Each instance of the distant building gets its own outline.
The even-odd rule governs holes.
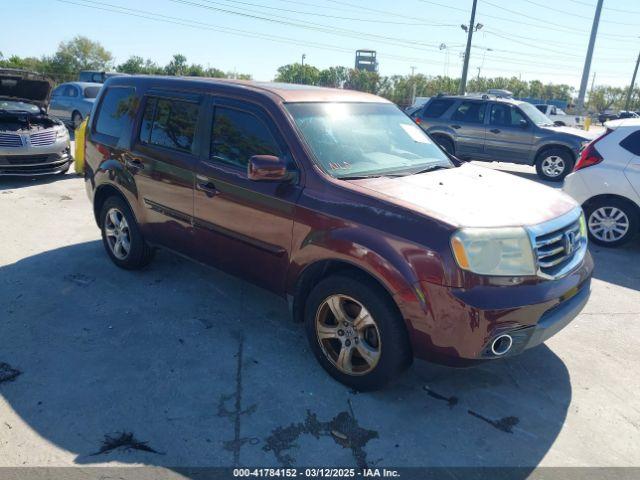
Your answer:
[[[372,72],[378,72],[378,64],[376,56],[376,51],[370,50],[357,50],[355,60],[355,69],[360,70],[364,70]]]

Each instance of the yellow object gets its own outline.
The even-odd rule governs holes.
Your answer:
[[[88,117],[81,122],[79,127],[75,130],[74,135],[75,140],[74,163],[74,167],[77,174],[84,174],[84,162],[85,140],[85,133],[88,121]]]
[[[586,117],[584,123],[584,130],[587,131],[589,130],[591,123],[591,119],[590,117]]]
[[[469,263],[468,258],[465,251],[463,243],[456,237],[454,237],[451,239],[454,254],[458,263],[461,268],[468,269],[469,267]]]

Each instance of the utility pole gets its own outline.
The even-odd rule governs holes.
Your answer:
[[[301,66],[304,66],[304,62],[306,57],[306,54],[303,53],[301,59]]]
[[[592,27],[587,53],[583,70],[580,88],[578,99],[577,110],[580,115],[584,112],[584,101],[589,78],[589,74],[593,53],[597,33],[603,2],[603,0],[598,0],[598,1]]]
[[[475,17],[477,4],[477,0],[473,0],[472,10],[471,15],[470,22],[468,28],[464,25],[460,26],[467,31],[468,35],[463,65],[462,75],[459,87],[459,91],[460,95],[464,94],[466,89],[466,85],[468,70],[470,55],[471,46],[473,33],[475,28]]]
[[[635,82],[638,70],[638,68],[640,64],[640,52],[639,54],[636,63],[630,86],[629,87],[625,104],[625,110],[629,111],[631,99]]]
[[[415,104],[416,95],[416,91],[415,72],[416,68],[415,66],[411,66],[411,74],[412,88],[412,92],[411,105]]]

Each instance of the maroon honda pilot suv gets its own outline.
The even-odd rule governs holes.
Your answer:
[[[395,105],[377,96],[352,91],[283,84],[204,79],[133,76],[110,78],[105,84],[91,114],[86,141],[86,186],[107,254],[117,266],[131,270],[148,265],[157,247],[169,249],[244,278],[287,299],[293,319],[303,323],[311,348],[322,366],[337,380],[361,390],[378,388],[399,375],[415,357],[452,365],[463,365],[517,354],[546,340],[575,318],[588,300],[593,263],[587,248],[584,219],[580,207],[563,193],[515,176],[464,163],[443,151]]]

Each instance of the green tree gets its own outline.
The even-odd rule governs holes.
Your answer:
[[[310,65],[302,65],[299,63],[295,63],[282,66],[277,70],[275,81],[279,82],[303,84],[314,85],[318,85],[320,77],[320,72],[318,68]]]
[[[108,51],[98,42],[93,41],[86,37],[82,36],[77,36],[67,42],[61,42],[55,54],[51,58],[43,57],[42,61],[49,64],[46,73],[61,77],[68,77],[75,78],[81,70],[107,70],[111,68],[113,60],[112,54]]]
[[[187,71],[187,60],[185,56],[181,54],[174,54],[171,61],[165,66],[164,70],[167,75],[178,76],[185,75]]]

